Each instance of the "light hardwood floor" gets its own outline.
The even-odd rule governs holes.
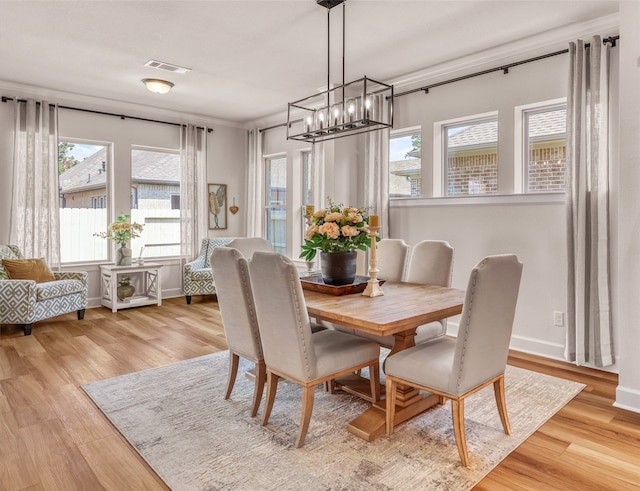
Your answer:
[[[194,297],[192,305],[186,305],[184,297],[165,300],[161,307],[149,306],[113,312],[105,308],[88,309],[84,321],[76,321],[75,313],[36,323],[31,336],[24,336],[16,326],[2,326],[0,334],[0,490],[154,490],[167,488],[155,474],[102,415],[79,387],[84,383],[171,363],[227,349],[215,297]],[[640,489],[640,415],[612,407],[618,376],[512,351],[509,364],[585,383],[587,387],[477,485],[476,490],[609,490]]]

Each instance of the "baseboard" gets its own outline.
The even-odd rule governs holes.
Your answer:
[[[564,346],[560,344],[525,337],[521,336],[513,335],[510,344],[510,349],[551,359],[562,361],[566,361],[564,358]],[[457,338],[459,324],[448,321],[447,326],[447,334]]]
[[[612,406],[630,411],[637,413],[640,413],[640,390],[635,389],[618,385],[616,389],[616,400]]]

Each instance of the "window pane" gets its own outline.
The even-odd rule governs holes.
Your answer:
[[[311,152],[303,152],[302,155],[303,184],[302,187],[302,205],[310,204],[314,204],[312,185]]]
[[[144,225],[141,236],[131,241],[131,247],[134,258],[142,253],[142,257],[176,256],[180,254],[180,157],[178,152],[133,148],[131,156],[132,160],[131,193],[131,221],[139,223]]]
[[[266,199],[265,208],[266,230],[267,234],[266,239],[272,243],[275,252],[286,254],[286,244],[287,240],[286,229],[286,204],[287,162],[285,157],[279,157],[266,160]]]
[[[108,259],[108,241],[92,234],[106,231],[107,225],[108,184],[107,171],[110,164],[108,160],[107,146],[84,143],[77,143],[61,140],[58,145],[59,153],[58,165],[60,197],[59,201],[61,262],[104,261]]]
[[[497,193],[498,173],[498,161],[497,157],[498,143],[498,125],[497,120],[485,121],[475,122],[471,121],[455,125],[445,126],[445,146],[447,157],[446,187],[448,196],[491,194]]]
[[[402,136],[392,136],[390,140],[389,173],[389,198],[417,197],[421,196],[421,135],[420,130],[410,134],[406,134]]]
[[[527,148],[527,166],[525,174],[527,182],[526,188],[528,193],[561,191],[565,191],[566,153],[566,108],[547,110],[525,113],[525,121]]]

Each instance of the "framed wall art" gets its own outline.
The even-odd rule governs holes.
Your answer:
[[[208,189],[209,227],[207,228],[214,230],[227,229],[227,184],[216,184],[208,183]]]

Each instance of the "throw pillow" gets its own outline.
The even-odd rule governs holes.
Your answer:
[[[17,259],[13,260],[9,259],[3,259],[2,263],[8,274],[10,279],[20,279],[33,280],[39,283],[51,281],[55,281],[55,277],[47,265],[43,258],[38,259]]]

